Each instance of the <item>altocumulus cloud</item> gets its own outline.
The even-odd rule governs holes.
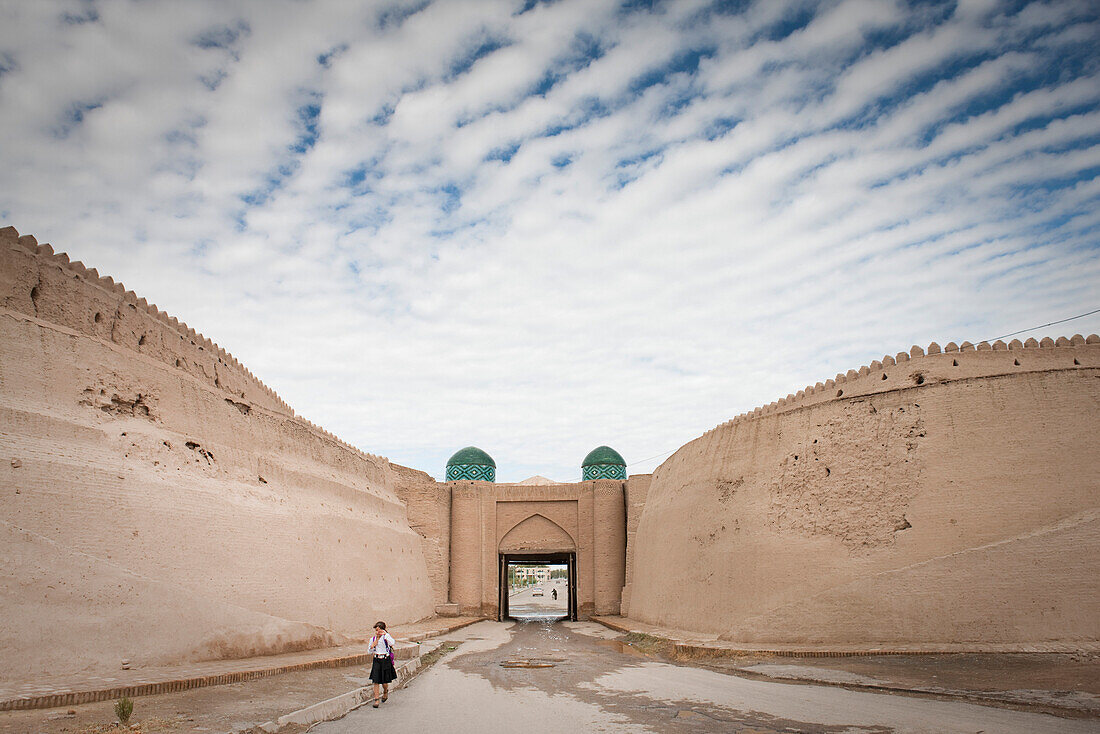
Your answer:
[[[570,481],[588,449],[609,442],[633,462],[673,448],[733,415],[917,342],[983,339],[1092,309],[1100,287],[1100,18],[1091,2],[787,2],[342,2],[41,1],[0,3],[0,217],[120,280],[232,351],[302,413],[359,446],[440,476],[448,454],[472,442],[496,456],[502,481],[538,473]],[[1096,316],[1066,325],[1067,332],[1100,330]]]

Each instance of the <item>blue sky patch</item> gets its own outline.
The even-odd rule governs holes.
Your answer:
[[[422,11],[431,4],[430,0],[423,0],[422,2],[406,3],[395,3],[379,11],[377,18],[377,29],[384,31],[391,31],[397,29],[410,17]]]
[[[698,48],[680,52],[664,64],[648,69],[634,79],[629,86],[630,93],[637,94],[652,86],[667,83],[672,76],[680,74],[691,75],[697,71],[701,60],[714,54],[714,48]]]
[[[243,20],[238,20],[231,24],[213,27],[201,33],[192,40],[193,45],[206,50],[216,49],[225,50],[233,49],[237,42],[250,33],[251,29],[249,24]]]
[[[348,46],[346,42],[333,47],[327,51],[320,54],[316,57],[318,64],[325,68],[329,68],[335,59],[337,58],[347,50]]]
[[[106,99],[99,99],[94,101],[80,102],[73,102],[66,109],[57,123],[52,129],[54,137],[61,139],[68,137],[72,131],[83,123],[87,114],[104,106]]]
[[[298,154],[304,154],[315,144],[319,136],[318,126],[321,109],[320,101],[300,106],[297,111],[298,125],[301,131],[296,141],[288,147],[292,152]]]
[[[485,160],[488,161],[498,160],[506,163],[510,161],[514,154],[519,150],[520,146],[519,142],[514,142],[493,149],[486,155]]]

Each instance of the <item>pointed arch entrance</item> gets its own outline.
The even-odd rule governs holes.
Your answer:
[[[446,572],[449,613],[501,619],[508,615],[502,595],[502,578],[507,579],[507,563],[564,563],[568,571],[569,617],[584,620],[594,615],[614,615],[620,612],[626,577],[626,482],[601,479],[577,483],[540,486],[497,484],[479,481],[457,481],[448,483],[450,533],[448,541],[450,562]],[[549,593],[556,589],[560,599],[566,585],[553,585]]]
[[[499,553],[499,585],[498,622],[516,618],[511,613],[509,606],[510,597],[509,588],[509,567],[513,565],[529,564],[565,565],[567,569],[567,598],[565,618],[571,621],[577,621],[576,560],[576,552],[567,553],[521,553],[515,554]]]
[[[576,543],[568,531],[544,515],[536,512],[517,523],[503,535],[498,545],[498,620],[514,619],[509,606],[511,595],[509,570],[511,566],[536,564],[555,565],[564,565],[567,570],[566,588],[568,596],[565,608],[565,617],[573,622],[577,620],[576,557]]]

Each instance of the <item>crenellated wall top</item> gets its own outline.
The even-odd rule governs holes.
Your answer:
[[[132,338],[132,344],[114,330],[107,334],[96,333],[95,327],[98,322],[90,313],[74,317],[70,315],[60,325],[110,340],[125,347],[132,348],[173,368],[184,371],[229,395],[226,399],[238,406],[259,407],[284,416],[302,425],[315,434],[340,445],[350,451],[369,460],[388,463],[387,458],[364,452],[340,439],[328,431],[296,414],[294,410],[229,352],[175,317],[169,315],[109,276],[101,276],[95,268],[88,268],[82,262],[71,260],[65,252],[57,252],[48,244],[41,244],[31,235],[20,235],[13,226],[0,228],[0,244],[31,256],[41,265],[51,265],[68,274],[85,288],[96,290],[101,294],[88,300],[90,304],[106,300],[116,305],[119,313],[126,306],[156,324],[173,337],[164,340],[161,349],[146,344],[146,334]],[[38,287],[28,288],[28,298],[33,301]],[[40,316],[35,302],[31,315]]]
[[[964,380],[1025,373],[1100,367],[1100,335],[1066,337],[986,342],[948,342],[943,348],[935,341],[926,348],[914,345],[907,351],[884,357],[788,395],[784,398],[746,412],[705,432],[704,437],[716,430],[745,421],[793,411],[822,403]]]

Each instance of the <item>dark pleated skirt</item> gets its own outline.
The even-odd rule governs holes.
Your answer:
[[[390,660],[388,656],[382,658],[374,657],[371,672],[369,678],[375,684],[384,684],[389,683],[395,680],[397,676],[394,664]]]

